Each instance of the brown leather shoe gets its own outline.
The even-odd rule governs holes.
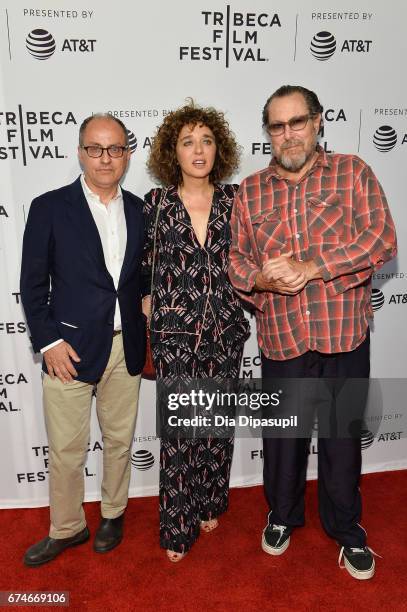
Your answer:
[[[55,539],[48,536],[32,546],[27,550],[24,556],[24,563],[28,566],[37,566],[49,562],[55,558],[66,549],[83,543],[89,539],[90,535],[88,528],[86,526],[82,531],[71,537],[59,539]]]
[[[103,553],[113,549],[121,542],[123,535],[123,525],[124,513],[122,515],[114,519],[110,519],[102,518],[98,529],[96,533],[93,548],[95,552]]]

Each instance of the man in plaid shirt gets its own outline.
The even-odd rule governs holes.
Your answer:
[[[317,143],[323,109],[315,93],[303,87],[287,85],[279,88],[267,101],[263,111],[263,125],[271,139],[273,157],[269,166],[243,180],[236,198],[231,221],[230,279],[240,295],[255,306],[258,340],[262,355],[262,378],[314,378],[368,379],[370,369],[368,319],[373,316],[370,303],[372,272],[396,255],[395,229],[383,190],[369,166],[355,155],[326,154]],[[367,579],[373,577],[375,565],[371,550],[366,545],[366,532],[359,524],[361,513],[361,499],[358,486],[361,468],[360,436],[320,438],[318,443],[319,507],[321,522],[326,532],[340,544],[345,567],[354,578]],[[269,554],[280,555],[287,549],[293,529],[304,524],[304,493],[309,442],[308,438],[271,439],[264,437],[264,485],[270,508],[267,525],[263,532],[262,547]]]

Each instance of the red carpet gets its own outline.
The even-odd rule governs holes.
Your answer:
[[[157,544],[157,498],[131,499],[127,513],[125,539],[118,548],[104,555],[93,553],[90,542],[65,552],[57,560],[38,568],[25,568],[21,562],[26,547],[48,534],[48,509],[1,510],[0,590],[70,591],[70,610],[119,611],[230,611],[234,610],[321,611],[407,611],[407,470],[363,476],[362,484],[364,503],[363,524],[368,531],[370,546],[384,558],[376,558],[376,575],[371,581],[357,581],[337,566],[338,548],[321,530],[317,516],[316,482],[309,482],[307,488],[307,526],[296,531],[286,553],[280,557],[269,556],[260,549],[260,538],[265,519],[266,505],[261,487],[231,490],[230,510],[221,518],[220,527],[211,534],[203,534],[185,559],[180,564],[171,564]],[[94,533],[99,521],[99,504],[89,502],[85,507],[89,528]]]

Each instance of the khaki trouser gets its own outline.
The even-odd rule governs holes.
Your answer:
[[[84,470],[90,433],[90,421],[93,384],[76,381],[65,385],[56,377],[53,381],[49,375],[44,375],[43,386],[44,411],[49,443],[49,481],[50,503],[50,538],[61,538],[71,537],[85,528],[86,522],[82,505],[84,496]],[[114,336],[111,354],[103,376],[97,384],[96,408],[103,439],[103,469],[101,513],[104,518],[116,518],[124,512],[127,504],[131,466],[130,457],[137,411],[140,376],[130,376],[127,371],[123,349],[122,334]]]

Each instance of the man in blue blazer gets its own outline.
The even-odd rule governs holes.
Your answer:
[[[34,350],[43,354],[43,387],[44,411],[49,444],[50,531],[48,536],[27,550],[23,561],[32,567],[50,561],[67,548],[84,542],[90,537],[82,505],[84,494],[84,467],[89,439],[92,393],[97,390],[97,412],[103,439],[103,466],[101,522],[94,541],[94,551],[105,552],[120,544],[123,531],[123,514],[127,505],[130,474],[130,453],[133,440],[141,372],[145,358],[145,319],[141,312],[142,284],[140,271],[143,245],[142,200],[122,189],[119,183],[125,172],[130,158],[126,128],[121,121],[109,115],[99,114],[87,118],[80,127],[78,155],[84,173],[72,184],[44,194],[32,201],[24,236],[21,277],[21,294]]]

